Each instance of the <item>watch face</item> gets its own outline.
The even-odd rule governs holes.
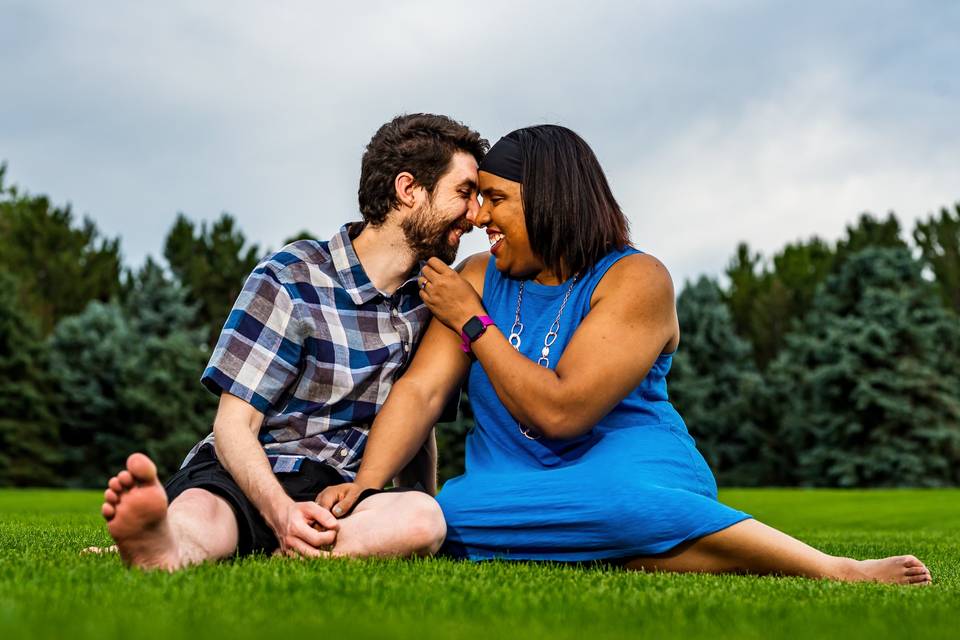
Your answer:
[[[486,328],[478,317],[474,316],[464,325],[463,331],[471,341],[475,340],[481,335],[482,335]]]

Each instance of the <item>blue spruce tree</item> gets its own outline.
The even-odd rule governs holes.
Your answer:
[[[695,284],[687,283],[678,299],[678,313],[681,330],[681,346],[676,355],[669,381],[670,396],[721,483],[739,485],[758,485],[776,481],[777,449],[773,431],[763,428],[762,413],[757,410],[760,403],[762,386],[749,343],[737,335],[730,312],[717,282],[702,276]]]
[[[921,276],[921,266],[905,247],[873,248],[850,255],[819,289],[801,330],[787,337],[787,347],[769,371],[783,404],[782,439],[796,455],[793,470],[797,483],[814,486],[942,486],[960,483],[960,323],[941,304],[934,286]]]

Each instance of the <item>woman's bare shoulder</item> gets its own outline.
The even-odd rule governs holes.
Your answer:
[[[489,261],[493,257],[487,252],[471,255],[457,265],[456,270],[460,275],[472,285],[478,294],[482,297],[483,293],[485,276]]]
[[[636,302],[672,302],[675,294],[672,278],[668,270],[659,259],[647,253],[636,253],[624,257],[612,265],[597,285],[594,295],[595,302],[608,294],[627,295]]]

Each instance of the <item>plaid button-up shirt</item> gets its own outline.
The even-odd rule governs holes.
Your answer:
[[[384,295],[368,279],[350,241],[360,229],[359,225],[345,225],[329,242],[296,241],[267,258],[254,269],[232,309],[201,381],[213,393],[227,392],[246,401],[266,415],[258,436],[276,472],[298,471],[304,457],[320,461],[336,468],[349,481],[355,477],[372,421],[384,403],[393,383],[407,366],[431,316],[419,297],[415,274],[391,296]],[[195,446],[184,462],[184,466],[204,443],[213,443],[213,433]]]

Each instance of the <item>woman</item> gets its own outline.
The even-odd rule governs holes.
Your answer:
[[[680,339],[672,283],[663,264],[629,246],[626,221],[591,150],[579,136],[564,127],[545,125],[513,131],[494,146],[479,167],[479,190],[484,201],[473,224],[487,230],[491,255],[473,256],[458,274],[434,258],[423,270],[420,294],[435,316],[409,371],[397,383],[373,427],[356,483],[326,490],[319,502],[336,512],[346,512],[363,489],[380,489],[412,457],[467,372],[476,426],[467,438],[466,473],[446,483],[438,498],[448,524],[447,552],[477,560],[493,558],[566,561],[617,560],[629,568],[674,571],[773,573],[824,578],[916,584],[931,582],[929,570],[912,555],[861,561],[827,555],[718,502],[714,478],[667,397],[665,377]]]

